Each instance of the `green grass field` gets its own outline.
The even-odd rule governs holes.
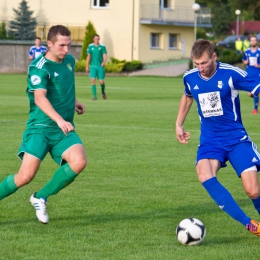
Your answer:
[[[35,212],[29,201],[30,195],[42,187],[58,167],[48,155],[44,160],[38,173],[32,182],[1,202],[0,223],[1,242],[0,247],[0,259],[75,260],[97,260],[101,259],[118,260],[177,260],[190,259],[194,260],[259,259],[259,238],[252,235],[239,223],[234,221],[219,209],[204,190],[197,179],[194,165],[199,135],[199,121],[194,104],[185,124],[185,129],[190,131],[192,135],[188,145],[180,145],[175,138],[175,122],[180,98],[183,92],[182,78],[144,77],[107,77],[106,82],[108,99],[102,101],[100,93],[97,101],[92,101],[89,77],[77,75],[76,80],[78,100],[86,105],[86,113],[81,116],[75,115],[76,130],[83,140],[88,156],[88,166],[72,184],[55,196],[50,197],[47,208],[50,219],[49,225],[42,225],[35,219]],[[26,95],[26,75],[0,75],[1,100],[0,105],[0,144],[0,180],[18,170],[20,163],[16,156],[28,115],[28,103]],[[175,230],[178,223],[186,217],[194,217],[200,219],[207,227],[207,234],[203,243],[199,246],[190,247],[181,245],[176,239]],[[241,183],[229,164],[219,172],[219,179],[231,192],[238,203],[250,217],[260,220],[260,217],[254,209],[252,204],[243,191]],[[244,123],[253,141],[260,146],[259,115],[250,115],[254,103],[245,93],[241,93],[242,112]]]

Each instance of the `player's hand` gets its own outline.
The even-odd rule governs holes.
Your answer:
[[[90,72],[89,71],[89,67],[86,67],[86,73]]]
[[[74,127],[71,123],[64,120],[61,120],[57,122],[57,124],[65,135],[67,135],[68,132],[74,131]]]
[[[183,127],[182,126],[180,127],[176,127],[176,137],[180,143],[184,144],[188,144],[187,140],[190,139],[190,134],[189,132],[185,132]]]
[[[82,104],[78,103],[75,105],[75,109],[78,115],[79,114],[80,116],[80,114],[84,114],[85,112],[85,106]]]

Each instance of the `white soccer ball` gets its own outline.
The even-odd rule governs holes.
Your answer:
[[[189,218],[182,220],[178,225],[176,229],[176,233],[178,241],[182,244],[185,245],[197,245],[201,243],[204,239],[206,235],[206,229],[203,223],[199,220],[195,218]]]

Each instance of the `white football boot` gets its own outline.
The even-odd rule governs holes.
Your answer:
[[[34,197],[34,193],[30,198],[30,202],[34,207],[36,211],[36,216],[39,221],[44,224],[47,224],[49,219],[48,215],[46,211],[46,207],[47,201],[45,199],[41,198],[39,199]]]

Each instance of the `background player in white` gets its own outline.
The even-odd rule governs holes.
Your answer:
[[[176,122],[176,137],[182,144],[186,144],[190,137],[190,133],[185,131],[183,125],[194,99],[196,100],[201,126],[200,144],[197,153],[196,168],[198,179],[209,194],[219,207],[233,218],[245,226],[249,231],[260,237],[260,223],[248,217],[237,204],[226,188],[219,183],[216,177],[219,169],[226,166],[228,160],[240,178],[245,191],[253,203],[257,211],[260,213],[260,186],[257,171],[260,171],[260,157],[256,146],[249,137],[242,123],[238,90],[244,90],[250,92],[255,96],[259,94],[260,88],[259,82],[253,78],[249,77],[245,71],[227,64],[216,62],[217,57],[214,51],[214,44],[207,40],[199,39],[194,44],[192,48],[191,55],[196,68],[186,72],[183,78],[185,90],[180,102],[179,110]]]
[[[28,54],[28,58],[29,60],[33,60],[37,58],[39,56],[47,51],[47,48],[45,46],[41,45],[41,39],[40,37],[36,37],[35,40],[35,45],[31,47]]]

